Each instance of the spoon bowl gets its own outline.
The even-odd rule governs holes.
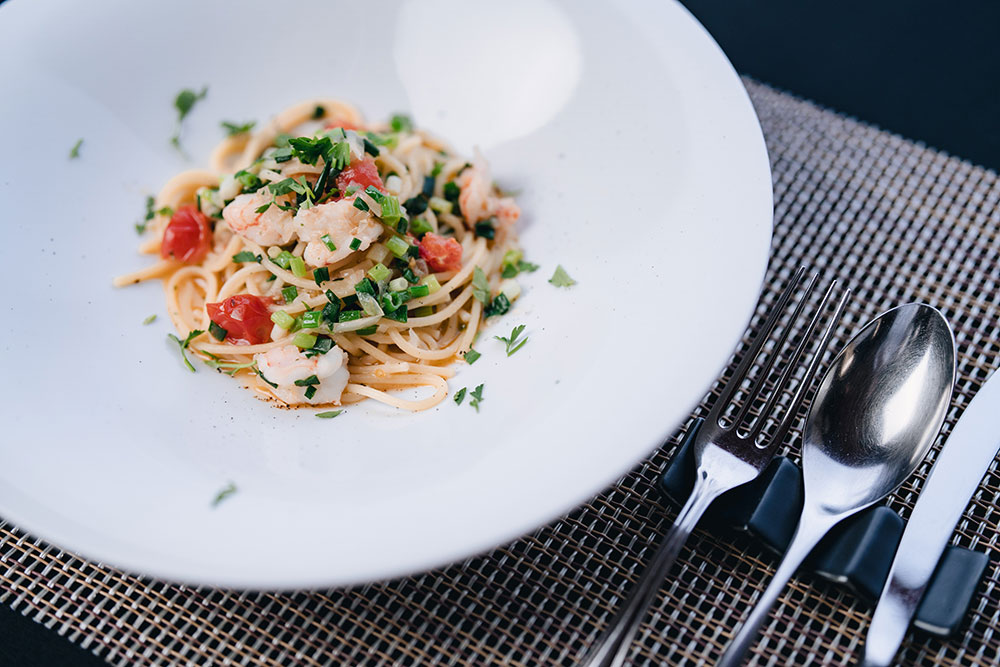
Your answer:
[[[943,423],[950,402],[956,374],[954,337],[945,318],[934,307],[913,303],[888,310],[863,328],[835,358],[817,390],[803,432],[804,503],[796,532],[770,584],[718,664],[722,667],[739,665],[784,586],[820,539],[837,523],[884,498],[907,479],[927,453]]]

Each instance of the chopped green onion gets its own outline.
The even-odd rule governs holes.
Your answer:
[[[340,310],[339,300],[337,304],[332,302],[325,305],[321,312],[324,321],[331,327],[336,321],[337,323]]]
[[[426,306],[421,306],[410,311],[409,310],[409,315],[413,317],[424,317],[429,316],[434,314],[434,307],[429,305],[424,305]]]
[[[234,179],[241,184],[243,192],[254,192],[262,187],[263,183],[257,175],[245,170],[241,170],[234,174]]]
[[[298,332],[293,338],[293,344],[302,349],[310,349],[317,343],[317,335],[302,332]]]
[[[320,267],[313,270],[313,277],[315,282],[318,287],[324,282],[328,281],[330,277],[328,267]]]
[[[363,142],[364,152],[369,154],[374,157],[378,157],[380,152],[378,147],[367,138],[363,138]]]
[[[493,298],[492,302],[484,309],[484,317],[488,318],[505,314],[510,310],[511,304],[510,300],[507,295],[501,292]]]
[[[330,337],[319,336],[317,342],[310,350],[306,352],[306,358],[328,353],[333,347],[333,341]]]
[[[296,277],[303,278],[307,275],[305,264],[302,258],[293,256],[289,263],[291,271]]]
[[[430,224],[430,223],[422,218],[416,218],[410,222],[409,229],[418,239],[428,232],[434,231]]]
[[[368,270],[367,275],[373,280],[378,283],[384,282],[390,278],[392,271],[382,264],[378,263]]]
[[[282,250],[279,254],[272,259],[272,262],[283,269],[288,270],[290,267],[293,256],[288,250]]]
[[[458,185],[453,181],[448,181],[443,187],[443,195],[445,199],[453,203],[457,203],[461,191]]]
[[[358,250],[361,244],[361,240],[357,238],[353,238],[349,245],[350,249],[353,250]]]
[[[301,314],[298,319],[302,328],[316,328],[320,325],[322,317],[321,311],[308,311]]]
[[[349,196],[353,195],[360,189],[360,185],[356,183],[352,183],[346,188],[345,192],[345,196]]]
[[[427,210],[428,206],[428,196],[419,195],[407,200],[403,203],[403,207],[405,208],[408,215],[412,216],[419,215]]]
[[[465,397],[467,392],[467,388],[463,387],[454,394],[454,400],[457,405],[461,405]]]
[[[318,377],[314,374],[302,379],[293,381],[295,386],[308,386],[313,385],[320,384]]]
[[[315,395],[317,391],[316,386],[312,385],[306,388],[304,395],[307,400],[311,400]]]
[[[451,202],[436,196],[430,198],[428,202],[431,209],[440,213],[451,213],[453,209],[453,204]]]
[[[362,311],[358,310],[341,311],[338,316],[338,322],[342,323],[356,320],[361,319],[364,314]]]
[[[152,323],[157,319],[157,315],[156,314],[152,314],[144,319],[142,323],[144,325],[148,325]]]
[[[286,330],[291,330],[295,322],[295,318],[294,318],[282,309],[271,314],[270,320],[279,327]]]
[[[402,267],[402,276],[408,283],[413,284],[417,284],[419,281],[415,273],[408,266]]]
[[[278,149],[270,156],[277,162],[280,163],[286,162],[291,160],[293,156],[293,149],[289,146],[285,146]]]
[[[356,330],[355,333],[362,336],[375,334],[377,330],[377,325],[373,325],[371,326]]]
[[[437,178],[440,174],[443,168],[444,164],[441,162],[435,162],[433,167],[430,173],[430,177]]]
[[[576,284],[576,280],[572,279],[561,265],[558,265],[552,277],[547,281],[558,287],[568,287]]]
[[[413,127],[411,119],[407,116],[402,114],[396,114],[391,117],[390,124],[391,129],[395,132],[408,132],[412,131]]]
[[[343,410],[335,410],[331,411],[327,411],[314,414],[317,418],[326,419],[331,419],[336,417],[343,413]]]
[[[388,283],[388,288],[393,291],[401,291],[406,289],[410,285],[405,277],[399,277],[392,280]]]
[[[254,262],[259,263],[263,260],[261,255],[256,255],[249,251],[242,251],[232,256],[233,263],[241,263]]]
[[[402,219],[402,213],[398,199],[394,196],[386,195],[381,202],[381,218],[383,222],[389,225],[394,225]]]
[[[296,299],[298,295],[298,291],[296,285],[288,285],[281,290],[282,296],[286,304],[292,302]]]
[[[406,256],[410,246],[402,237],[394,236],[384,243],[386,247],[392,254],[398,258],[402,258]]]
[[[400,234],[404,234],[407,232],[409,223],[405,217],[401,217],[396,224],[396,232]]]
[[[435,275],[432,274],[427,276],[423,279],[422,284],[426,285],[429,289],[428,294],[433,294],[440,290],[441,286]]]
[[[484,272],[480,267],[476,266],[473,272],[472,284],[473,288],[473,296],[485,306],[488,306],[490,302],[490,288]]]
[[[480,355],[482,354],[471,348],[465,353],[464,358],[467,363],[471,365],[482,356]]]
[[[336,251],[337,248],[335,244],[333,243],[329,234],[325,234],[320,237],[320,239],[331,252]]]
[[[366,201],[358,197],[353,201],[353,206],[358,209],[366,212],[370,210],[370,208]]]
[[[414,285],[407,288],[407,292],[411,298],[418,298],[430,295],[430,286],[426,284],[421,285]]]
[[[408,321],[408,310],[404,307],[400,307],[393,311],[384,311],[383,316],[387,318],[398,322],[405,323]]]
[[[355,285],[355,292],[359,293],[365,293],[373,296],[377,296],[377,285],[368,277],[364,278]]]
[[[326,112],[325,107],[321,105],[317,105],[314,110],[312,116],[312,120],[318,120],[324,117]]]
[[[425,200],[433,195],[436,181],[436,175],[429,175],[424,178],[421,194]]]
[[[214,320],[210,320],[209,328],[208,331],[216,340],[221,341],[225,340],[228,332],[224,328],[217,324]]]
[[[74,145],[71,150],[69,154],[69,159],[74,159],[79,158],[80,153],[80,149],[83,143],[84,139],[80,138]]]
[[[231,137],[250,132],[256,124],[256,121],[250,121],[240,124],[233,123],[228,121],[222,121],[221,124],[222,128],[226,130],[227,136]]]

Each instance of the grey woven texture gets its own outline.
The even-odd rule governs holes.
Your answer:
[[[639,575],[648,549],[668,528],[675,512],[661,506],[654,481],[676,446],[676,438],[608,490],[568,516],[512,544],[463,563],[410,578],[344,590],[274,594],[197,589],[134,577],[53,548],[8,524],[0,524],[0,600],[118,665],[210,664],[395,665],[570,665],[584,653]],[[997,258],[1000,187],[995,174],[746,80],[760,118],[773,165],[776,210],[772,259],[753,326],[758,324],[786,280],[799,264],[841,279],[857,293],[836,335],[835,349],[870,318],[889,307],[918,299],[939,307],[953,323],[959,348],[959,379],[944,436],[992,369],[1000,352]],[[654,604],[630,656],[636,665],[713,663],[773,572],[773,558],[744,534],[695,532]],[[871,611],[847,589],[803,575],[793,581],[773,611],[754,650],[754,665],[851,664],[858,654]],[[999,571],[994,557],[961,634],[947,642],[911,633],[899,657],[904,664],[998,664]],[[955,543],[992,554],[998,538],[1000,475],[991,468],[955,534]],[[889,503],[906,517],[932,461],[933,453]],[[797,434],[792,434],[782,449],[797,459]]]

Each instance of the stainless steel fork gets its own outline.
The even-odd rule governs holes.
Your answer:
[[[744,395],[741,407],[731,417],[726,414],[727,407],[743,385],[748,372],[774,330],[803,276],[804,269],[800,268],[792,277],[735,372],[723,388],[692,443],[697,469],[693,491],[667,534],[655,552],[631,594],[596,644],[585,657],[582,664],[586,667],[618,667],[623,664],[632,641],[645,614],[686,540],[709,505],[724,492],[751,481],[762,472],[786,434],[813,379],[833,331],[845,308],[850,292],[844,291],[802,378],[772,434],[763,442],[764,425],[770,421],[781,394],[789,384],[802,357],[809,345],[836,284],[832,282],[826,291],[820,304],[755,420],[746,429],[741,427],[752,405],[759,404],[765,383],[793,325],[799,318],[818,280],[818,275],[812,278],[775,345]]]

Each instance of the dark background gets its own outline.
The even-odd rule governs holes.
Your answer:
[[[717,39],[739,72],[911,138],[996,170],[1000,165],[1000,2],[967,0],[940,1],[918,0],[841,0],[821,3],[808,0],[681,0]],[[44,627],[0,604],[0,665],[56,665],[65,666],[104,664]]]

